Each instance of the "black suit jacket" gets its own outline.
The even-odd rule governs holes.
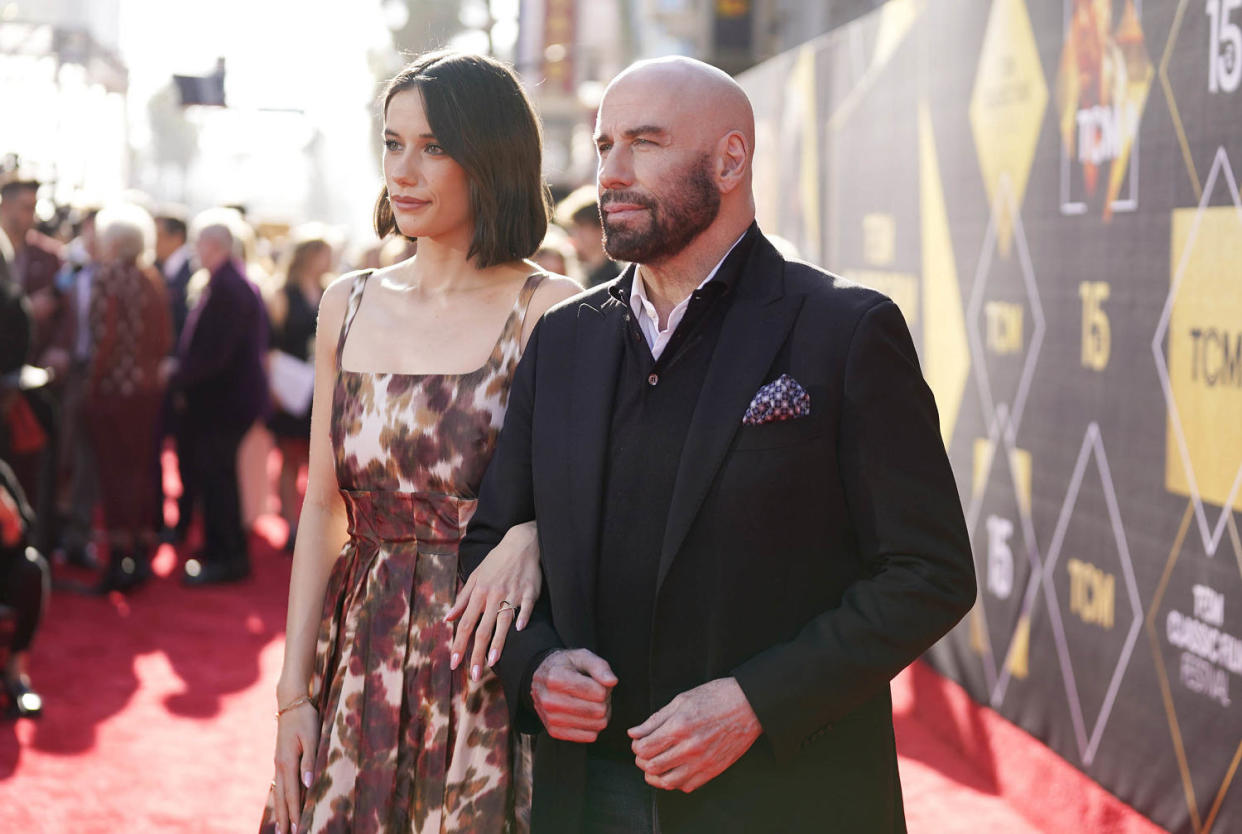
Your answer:
[[[268,402],[268,388],[264,363],[269,337],[266,311],[257,288],[229,261],[212,274],[204,296],[189,316],[178,346],[179,368],[172,381],[173,387],[184,394],[187,408],[183,417],[186,425],[236,431],[245,429],[265,413]]]
[[[905,830],[887,682],[956,623],[974,602],[974,569],[958,494],[940,436],[937,412],[903,318],[888,298],[801,263],[785,261],[753,226],[757,238],[739,278],[685,441],[661,549],[653,622],[633,624],[651,633],[651,704],[658,709],[678,693],[720,677],[735,676],[764,728],[761,737],[737,763],[692,794],[660,792],[659,815],[663,832],[820,831],[868,832]],[[545,580],[543,594],[525,631],[511,633],[497,668],[519,729],[543,729],[516,691],[534,658],[556,646],[595,648],[596,567],[610,412],[627,308],[605,286],[559,304],[540,321],[515,374],[506,420],[461,552],[463,574],[473,569],[512,524],[537,518]],[[579,830],[585,748],[542,734],[535,745],[534,830],[540,833]],[[811,415],[784,422],[743,426],[742,417],[759,388],[787,372],[810,394]],[[633,281],[633,267],[617,280]]]

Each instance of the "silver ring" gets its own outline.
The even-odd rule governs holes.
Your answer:
[[[515,611],[519,610],[519,606],[514,605],[507,600],[502,600],[497,611],[498,614],[509,609]]]

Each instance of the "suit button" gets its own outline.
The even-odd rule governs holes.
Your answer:
[[[658,384],[659,378],[658,374],[652,373],[648,376],[647,380],[650,386],[655,386]]]

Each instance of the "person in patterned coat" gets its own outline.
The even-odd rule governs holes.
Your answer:
[[[123,203],[103,209],[96,219],[100,263],[93,279],[89,319],[91,360],[83,408],[84,420],[97,463],[109,557],[98,591],[128,591],[143,583],[150,575],[149,564],[156,537],[151,523],[157,494],[154,440],[164,387],[160,366],[171,344],[172,324],[163,282],[146,260],[154,237],[154,223],[143,208]]]

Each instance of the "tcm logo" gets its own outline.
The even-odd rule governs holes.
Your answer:
[[[1202,501],[1227,509],[1242,462],[1242,337],[1242,210],[1232,205],[1173,210],[1171,281],[1176,280],[1179,266],[1182,273],[1171,303],[1168,336],[1168,382],[1177,410],[1177,420],[1168,420],[1166,458],[1166,489],[1178,495],[1191,495],[1190,469]]]
[[[1154,74],[1141,27],[1141,0],[1074,0],[1067,8],[1066,33],[1057,79],[1057,96],[1062,140],[1060,189],[1062,214],[1084,214],[1093,206],[1107,221],[1115,211],[1132,211],[1137,208],[1138,192],[1137,169],[1131,170],[1130,158],[1137,144],[1139,125]]]
[[[1128,150],[1125,140],[1136,135],[1141,114],[1129,101],[1109,106],[1098,105],[1079,110],[1076,115],[1077,131],[1077,161],[1084,166],[1084,176],[1088,177],[1087,189],[1091,193],[1095,193],[1098,172],[1103,163],[1110,162],[1119,158]]]

